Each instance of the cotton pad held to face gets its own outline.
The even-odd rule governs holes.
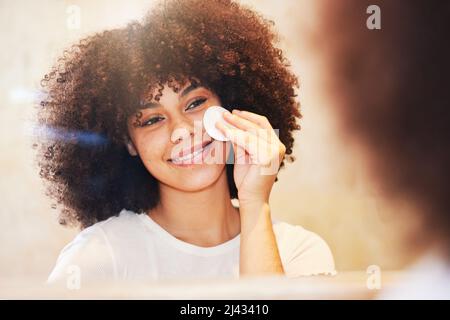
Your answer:
[[[233,126],[225,121],[223,118],[223,112],[230,112],[224,108],[220,106],[210,106],[205,112],[203,118],[203,124],[208,134],[214,139],[221,141],[230,141],[226,136],[225,137],[219,129],[215,127],[216,121],[220,121],[224,123],[229,126]]]

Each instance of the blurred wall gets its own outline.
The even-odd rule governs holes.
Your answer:
[[[1,199],[0,216],[0,280],[15,277],[35,277],[45,279],[63,246],[73,238],[77,231],[59,226],[56,220],[57,212],[50,208],[50,201],[46,198],[34,163],[29,130],[33,114],[34,93],[39,87],[40,80],[66,46],[93,32],[124,25],[132,19],[140,19],[154,1],[148,0],[94,1],[80,0],[76,1],[48,0],[31,1],[19,0],[1,0],[0,5],[0,31],[2,43],[0,54],[0,195]],[[297,159],[294,163],[287,163],[274,187],[271,198],[272,213],[275,217],[294,224],[299,224],[321,235],[329,244],[334,254],[338,270],[364,270],[373,263],[387,269],[403,267],[406,257],[395,253],[397,240],[388,211],[398,212],[405,209],[380,206],[373,189],[364,177],[364,171],[355,153],[341,137],[335,126],[331,100],[322,89],[322,74],[326,71],[314,50],[314,43],[321,40],[316,24],[319,18],[313,0],[284,0],[280,1],[258,0],[243,0],[242,3],[248,4],[275,22],[281,37],[280,46],[286,54],[301,82],[300,97],[303,113],[302,130],[297,132],[294,153]],[[68,8],[73,5],[79,6],[81,17],[79,29],[68,23]]]

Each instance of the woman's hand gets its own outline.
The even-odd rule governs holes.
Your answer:
[[[223,113],[223,117],[228,123],[232,124],[235,128],[217,122],[216,127],[223,132],[224,135],[228,137],[233,145],[235,155],[234,168],[234,178],[238,191],[238,195],[240,206],[261,203],[268,203],[271,190],[286,150],[266,117],[247,111],[239,111],[235,109],[232,113],[227,112]]]

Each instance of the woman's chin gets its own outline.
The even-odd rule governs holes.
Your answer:
[[[157,179],[161,181],[166,181],[165,184],[173,186],[174,188],[191,192],[200,190],[208,187],[216,182],[225,169],[225,164],[195,164],[188,167],[181,168],[175,172],[172,171],[170,174],[170,178],[166,177],[166,179]]]

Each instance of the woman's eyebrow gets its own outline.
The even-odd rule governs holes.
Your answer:
[[[196,84],[191,84],[182,91],[179,95],[179,99],[180,99],[188,94],[192,91],[196,89],[202,87]],[[142,101],[141,104],[141,108],[147,108],[152,109],[162,106],[158,103],[152,102],[148,102]]]
[[[156,108],[162,106],[159,103],[149,102],[142,101],[141,104],[141,109],[148,109],[146,108],[151,109]]]
[[[198,84],[190,84],[188,87],[183,90],[179,96],[179,98],[182,98],[183,97],[192,91],[200,87]]]

